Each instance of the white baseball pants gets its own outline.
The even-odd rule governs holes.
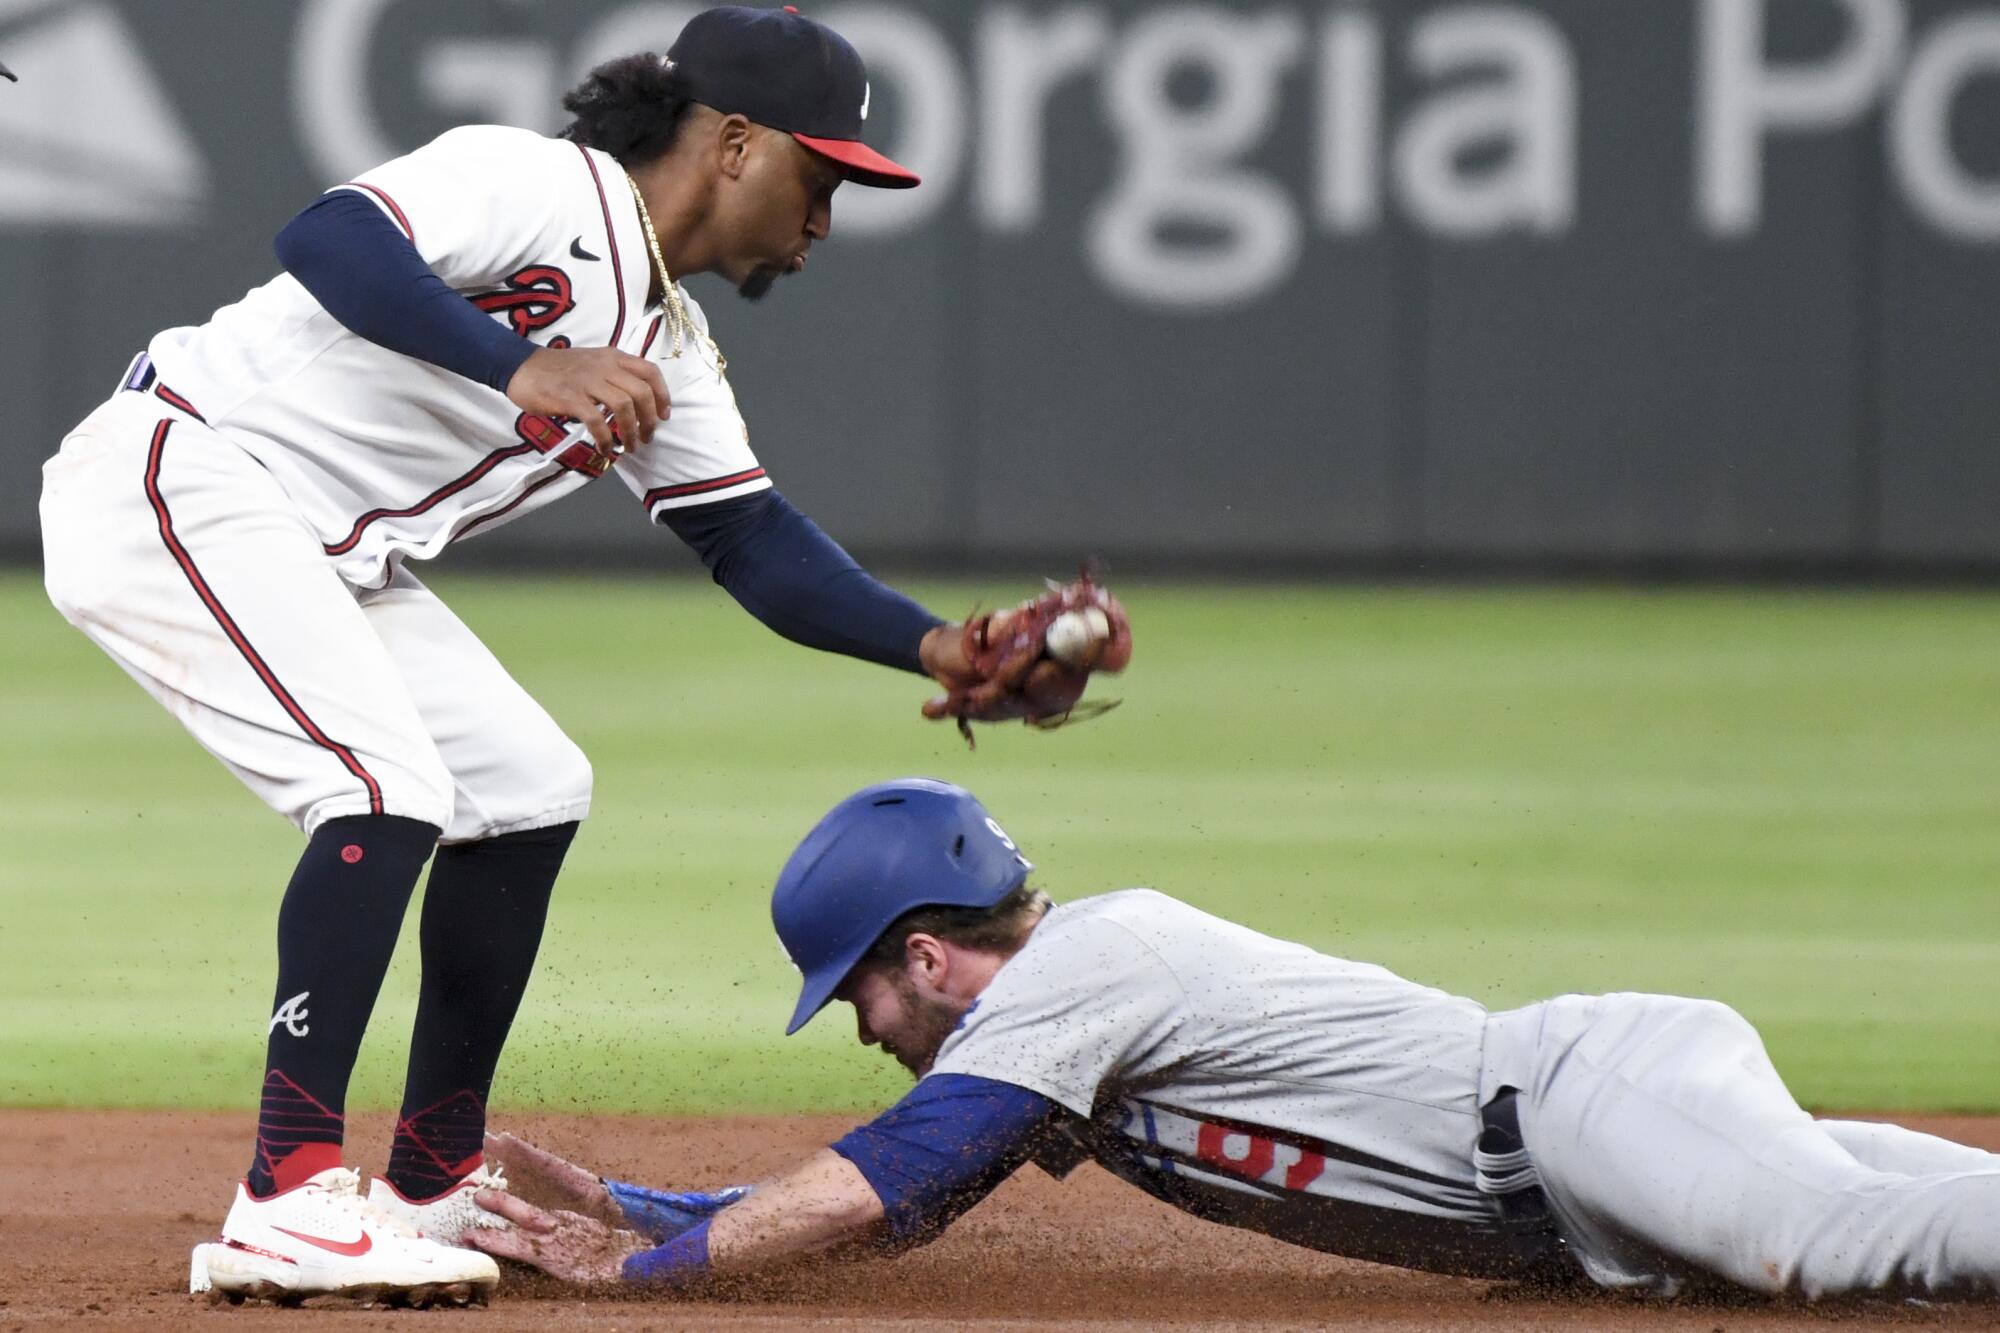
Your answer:
[[[405,570],[379,591],[354,590],[334,573],[333,563],[274,478],[225,436],[149,394],[121,391],[85,419],[45,466],[41,513],[47,591],[59,610],[145,688],[262,800],[310,834],[324,819],[370,813],[400,815],[440,826],[444,842],[463,842],[581,819],[589,809],[592,771],[582,752],[446,606]]]
[[[1491,1017],[1485,1079],[1517,1088],[1522,1138],[1563,1237],[1589,1276],[1600,1285],[1671,1296],[1689,1283],[1718,1277],[1755,1291],[1817,1298],[1866,1293],[1963,1299],[2000,1296],[2000,1156],[1891,1126],[1814,1119],[1794,1102],[1748,1021],[1723,1004],[1658,995],[1568,996]]]

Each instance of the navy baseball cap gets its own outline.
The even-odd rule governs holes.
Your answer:
[[[786,1032],[796,1033],[827,1003],[846,976],[889,927],[906,912],[925,906],[991,907],[1023,884],[1032,867],[969,790],[942,781],[910,778],[870,786],[844,799],[816,825],[787,860],[772,894],[772,921],[789,958],[803,975],[802,990]]]
[[[709,9],[690,19],[667,54],[690,98],[725,114],[740,114],[758,124],[786,132],[813,151],[835,161],[856,184],[905,189],[919,184],[919,176],[861,142],[862,123],[869,112],[870,88],[862,58],[844,38],[788,5],[780,9],[728,6]]]

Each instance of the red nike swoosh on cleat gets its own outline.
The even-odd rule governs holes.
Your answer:
[[[273,1229],[327,1251],[349,1257],[355,1257],[368,1253],[372,1247],[372,1238],[364,1231],[357,1240],[350,1242],[341,1242],[297,1232],[284,1227],[273,1227]]]

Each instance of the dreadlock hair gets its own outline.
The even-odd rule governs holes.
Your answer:
[[[893,922],[863,956],[861,963],[900,965],[904,957],[906,941],[913,934],[924,933],[969,949],[992,953],[1011,953],[1020,947],[1052,903],[1047,893],[1024,882],[990,907],[922,906],[905,913]]]
[[[661,54],[641,53],[612,59],[593,68],[581,84],[564,95],[561,106],[575,117],[560,136],[580,145],[606,151],[629,169],[654,159],[670,149],[693,103],[684,91],[674,63]]]

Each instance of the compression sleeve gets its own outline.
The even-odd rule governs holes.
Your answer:
[[[918,648],[925,632],[944,622],[910,599],[872,578],[851,556],[773,488],[718,504],[662,511],[659,519],[698,554],[716,581],[750,613],[780,635],[805,645],[923,674]]]
[[[334,318],[353,333],[390,350],[436,365],[503,392],[517,369],[537,347],[487,316],[434,273],[414,246],[370,199],[348,189],[327,193],[301,212],[278,234],[274,247],[281,263]]]
[[[715,1191],[665,1191],[607,1178],[602,1182],[630,1228],[657,1242],[663,1242],[687,1231],[711,1218],[722,1209],[736,1203],[751,1192],[748,1186],[731,1186]]]
[[[631,1284],[670,1287],[682,1286],[706,1276],[710,1268],[709,1233],[711,1221],[703,1222],[656,1247],[627,1256],[621,1267],[621,1280]]]
[[[882,1202],[892,1239],[906,1245],[925,1243],[989,1193],[999,1182],[1032,1157],[1045,1130],[1062,1112],[1052,1100],[1013,1084],[966,1075],[943,1074],[926,1077],[899,1102],[872,1122],[849,1133],[830,1147],[858,1169]]]

